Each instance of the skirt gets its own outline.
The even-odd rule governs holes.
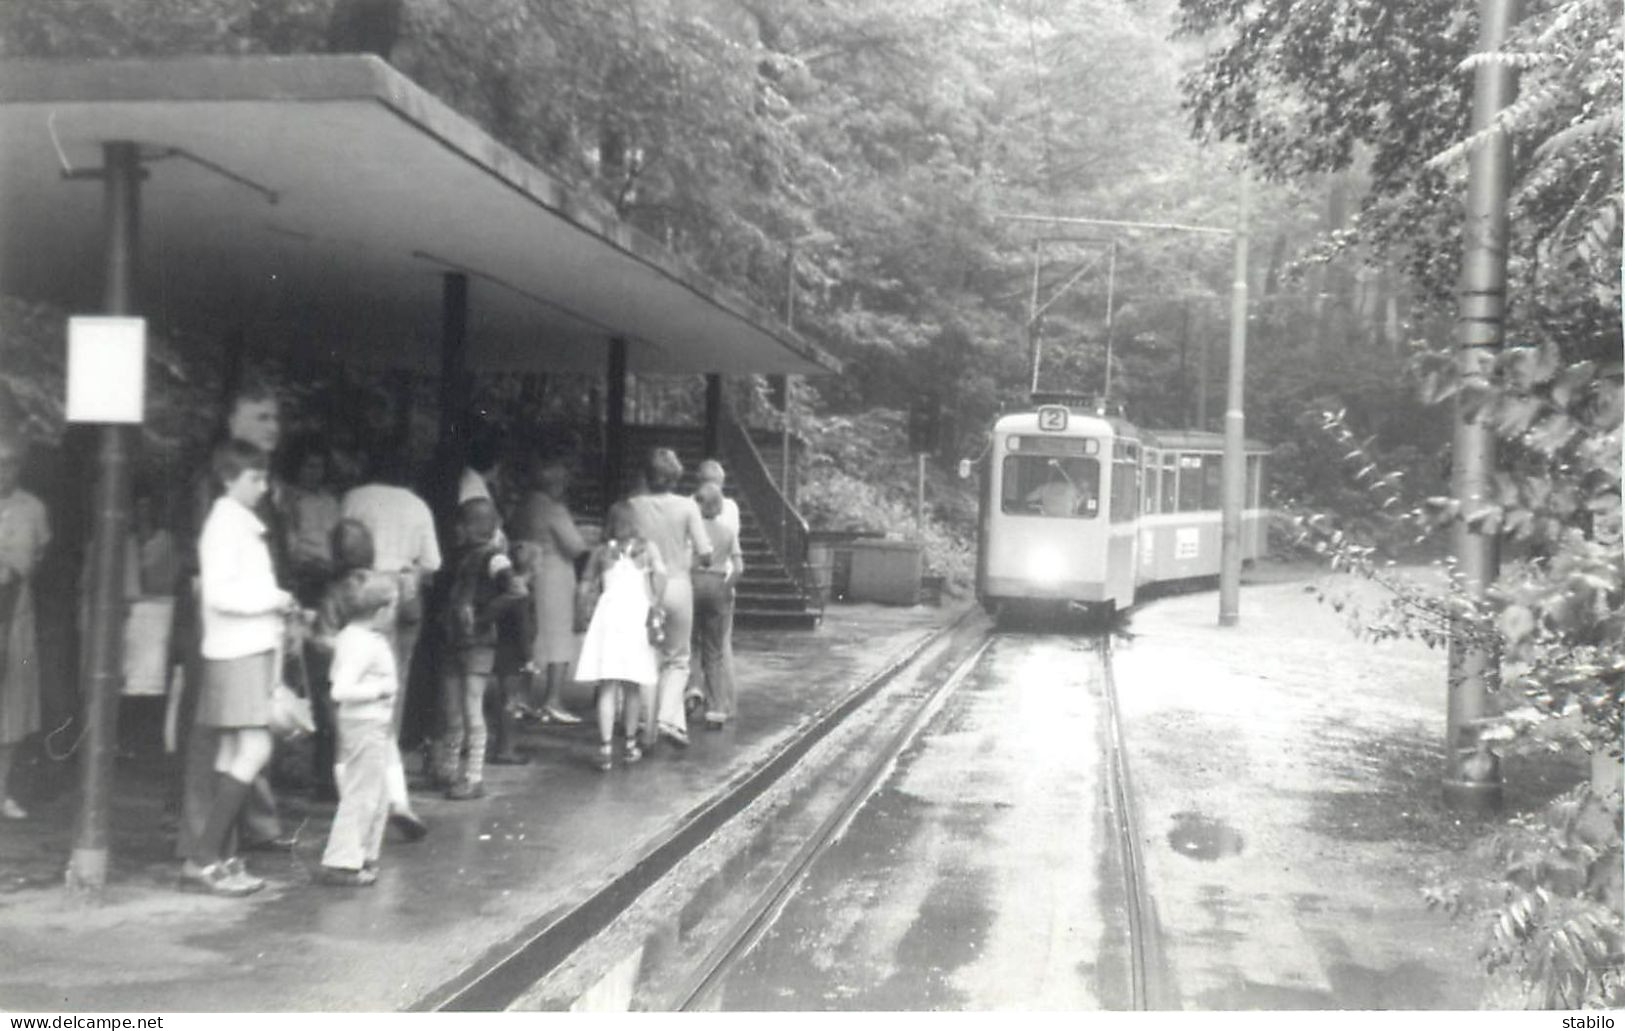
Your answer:
[[[222,660],[203,658],[202,689],[196,720],[198,725],[219,728],[266,727],[269,721],[270,697],[277,678],[275,650],[238,658]]]

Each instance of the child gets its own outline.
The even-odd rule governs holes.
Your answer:
[[[653,719],[655,687],[659,677],[659,659],[649,639],[648,620],[653,600],[662,596],[667,572],[658,550],[639,536],[631,507],[619,502],[607,512],[605,530],[608,539],[593,552],[578,590],[578,611],[592,610],[575,672],[577,681],[597,683],[598,768],[607,771],[613,768],[612,730],[618,700],[624,706],[625,761],[632,764],[643,756],[635,735],[641,709],[647,708]]]
[[[342,518],[334,525],[330,534],[331,575],[318,603],[305,654],[313,712],[317,728],[313,741],[312,754],[316,797],[330,801],[337,798],[334,768],[336,760],[334,710],[329,693],[330,668],[337,638],[348,621],[348,607],[358,586],[365,581],[373,563],[374,546],[371,534],[365,525],[354,519]]]
[[[337,886],[367,886],[376,882],[378,857],[389,812],[387,772],[394,745],[392,729],[393,698],[400,687],[388,635],[393,626],[398,595],[393,578],[365,571],[344,581],[347,588],[346,623],[335,639],[331,675],[331,698],[337,709],[338,750],[335,770],[340,800],[322,860],[320,881]]]
[[[491,729],[488,762],[493,765],[525,765],[531,761],[528,755],[517,750],[515,726],[535,672],[531,659],[532,644],[535,633],[535,610],[531,604],[507,606],[497,617],[497,637],[493,675],[493,690],[488,698],[487,717]],[[517,576],[528,585],[532,583],[539,550],[534,543],[521,541],[513,544],[510,550]]]
[[[498,616],[503,610],[527,598],[527,592],[497,536],[497,512],[489,498],[471,497],[460,504],[458,524],[459,544],[451,560],[452,576],[443,627],[447,645],[442,690],[444,733],[437,743],[436,768],[440,780],[449,785],[445,797],[455,800],[475,799],[484,796],[483,776],[487,732],[483,710],[484,697],[494,666]]]
[[[246,803],[252,785],[272,756],[273,742],[269,729],[270,697],[278,676],[277,661],[285,634],[284,616],[298,610],[292,596],[278,586],[266,537],[267,527],[253,511],[268,489],[268,457],[260,447],[234,439],[215,448],[211,470],[226,491],[211,507],[199,540],[202,626],[202,689],[196,717],[197,727],[217,731],[215,791],[206,820],[182,869],[182,886],[221,895],[240,896],[262,889],[264,881],[250,876],[236,857],[227,855],[228,839]]]

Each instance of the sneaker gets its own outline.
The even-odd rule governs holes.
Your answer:
[[[599,770],[607,772],[613,769],[613,747],[611,743],[606,743],[599,746],[596,761],[596,765]]]
[[[341,868],[323,865],[318,870],[317,881],[324,885],[340,887],[357,887],[370,886],[376,883],[378,876],[376,868],[369,869],[365,866],[358,869]]]
[[[0,801],[0,817],[12,820],[22,820],[28,818],[28,812],[18,803],[9,796]]]
[[[706,712],[704,720],[706,728],[710,730],[720,730],[724,727],[727,717],[723,713],[710,712]]]
[[[445,797],[450,800],[470,800],[484,797],[485,791],[483,780],[474,780],[465,778],[460,780],[446,791]]]
[[[635,741],[630,741],[625,745],[624,756],[624,761],[628,764],[638,763],[643,757],[643,751]]]
[[[233,856],[220,861],[229,873],[241,883],[253,885],[253,890],[258,890],[266,884],[265,880],[249,873],[244,860],[241,856]]]
[[[544,722],[556,723],[562,725],[576,725],[582,722],[581,718],[556,706],[547,706],[542,712],[542,718]]]
[[[415,842],[420,840],[428,834],[428,827],[416,814],[410,811],[394,811],[389,814],[388,819],[389,824],[395,827],[407,841]]]
[[[241,897],[251,894],[263,888],[264,882],[257,879],[233,874],[224,861],[201,865],[188,859],[182,866],[179,885],[182,890],[200,892],[228,897]]]

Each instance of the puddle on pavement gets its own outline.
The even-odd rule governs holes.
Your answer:
[[[1239,854],[1243,850],[1244,840],[1238,831],[1223,822],[1198,813],[1182,812],[1173,815],[1174,826],[1167,836],[1168,843],[1177,854],[1200,861],[1210,862],[1226,856]]]

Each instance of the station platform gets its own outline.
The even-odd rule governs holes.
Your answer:
[[[290,795],[282,799],[284,826],[298,834],[293,854],[251,853],[248,866],[269,885],[249,899],[214,898],[178,891],[170,835],[162,830],[163,762],[153,759],[120,761],[115,802],[114,873],[101,904],[86,905],[67,896],[60,880],[71,844],[74,800],[71,793],[21,822],[0,822],[0,1009],[18,1011],[395,1011],[432,1005],[449,985],[616,880],[698,808],[767,760],[817,716],[967,614],[968,602],[935,607],[831,606],[816,632],[739,631],[735,639],[741,715],[723,731],[694,730],[686,751],[663,742],[639,764],[605,773],[594,768],[597,734],[590,724],[525,731],[519,744],[534,760],[524,767],[488,767],[486,798],[455,803],[424,792],[414,802],[432,832],[417,844],[386,839],[379,882],[370,888],[333,888],[313,882],[334,807]],[[565,699],[578,714],[589,716],[591,697],[583,684]]]

